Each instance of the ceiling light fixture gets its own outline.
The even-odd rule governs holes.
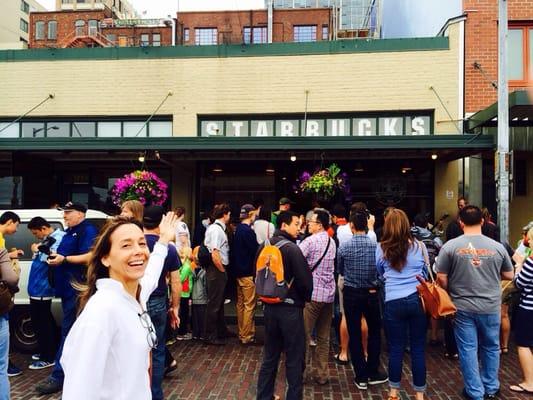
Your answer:
[[[293,162],[297,161],[295,160],[297,159],[295,154],[293,153],[291,153],[290,157],[290,161]]]
[[[435,153],[431,155],[431,159],[434,160],[436,160],[438,157],[439,156]]]
[[[140,163],[144,163],[146,159],[146,152],[143,152],[139,154],[138,160]]]

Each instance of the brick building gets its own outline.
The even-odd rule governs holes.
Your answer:
[[[219,11],[195,12],[180,12],[177,17],[177,39],[176,43],[186,45],[246,44],[253,43],[268,43],[268,13],[266,9],[257,10]],[[312,42],[330,39],[331,9],[327,8],[317,8],[313,9],[274,9],[272,17],[272,42]]]
[[[172,46],[172,21],[159,20],[127,19],[118,19],[116,14],[110,9],[106,7],[98,10],[66,10],[50,12],[35,12],[30,14],[29,48],[63,48],[70,47],[153,46]]]
[[[497,91],[491,82],[497,82],[498,76],[498,0],[463,0],[464,12],[467,16],[465,30],[465,113],[473,113],[485,108],[497,100]],[[509,74],[509,86],[510,92],[530,86],[533,80],[533,0],[508,0],[509,29],[508,44],[509,56],[508,60]]]
[[[508,0],[507,4],[508,14],[508,42],[507,46],[508,62],[510,149],[513,153],[514,162],[511,167],[510,216],[509,232],[512,245],[518,238],[522,227],[533,218],[531,207],[533,198],[533,94],[531,90],[533,86],[533,0]],[[471,132],[497,135],[498,95],[498,0],[463,0],[463,10],[466,17],[465,28],[464,70],[465,114],[468,118],[465,129]],[[478,186],[477,191],[482,194],[483,204],[488,206],[491,211],[496,212],[496,189],[494,173],[494,155],[490,157],[473,157],[463,164],[465,172],[470,169],[472,175],[477,175],[477,183],[472,180],[470,187]]]

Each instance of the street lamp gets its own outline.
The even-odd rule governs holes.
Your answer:
[[[52,126],[44,128],[33,128],[33,138],[35,138],[37,133],[42,131],[46,134],[47,131],[50,130],[58,130],[59,128],[60,127],[53,125],[55,126]]]

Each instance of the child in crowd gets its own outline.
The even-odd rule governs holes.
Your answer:
[[[189,324],[190,306],[190,297],[194,286],[193,279],[193,271],[191,263],[192,251],[189,246],[184,246],[180,248],[179,253],[181,259],[182,265],[180,269],[180,278],[182,286],[179,315],[180,319],[180,324],[177,337],[178,340],[190,340],[192,336],[188,328]]]
[[[193,251],[191,264],[193,268],[193,282],[191,299],[192,297],[192,319],[191,323],[192,327],[192,339],[196,340],[200,340],[203,338],[204,324],[207,300],[207,282],[205,269],[200,266],[197,258],[199,246],[197,246]]]

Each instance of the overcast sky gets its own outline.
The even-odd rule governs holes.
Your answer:
[[[383,29],[384,37],[390,38],[397,37],[411,37],[434,36],[448,19],[461,14],[461,0],[383,0]],[[163,18],[169,15],[175,16],[179,6],[180,11],[222,10],[239,9],[256,9],[264,7],[264,0],[129,0],[143,18]],[[38,0],[48,9],[53,10],[55,6],[55,0]]]

